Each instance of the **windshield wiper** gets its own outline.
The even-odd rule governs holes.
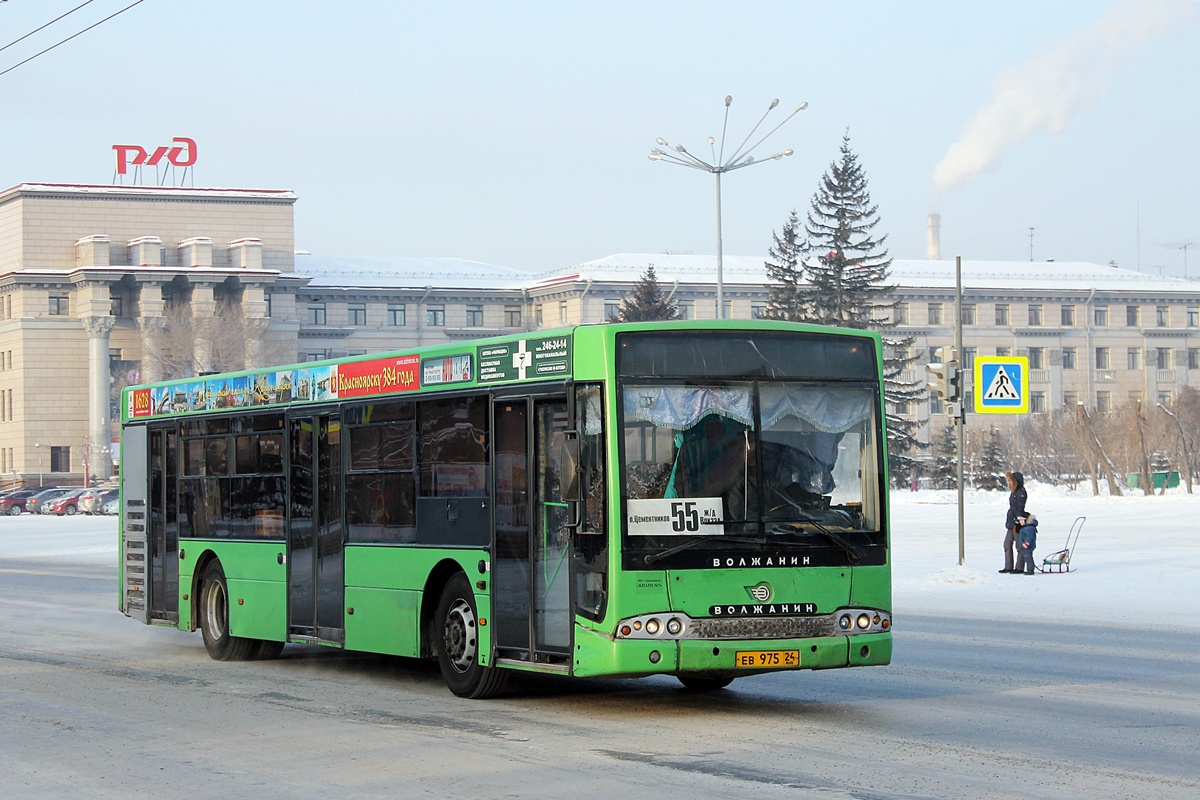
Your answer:
[[[763,540],[756,538],[722,536],[707,538],[693,539],[663,551],[646,555],[643,560],[646,565],[650,566],[667,557],[692,548],[704,543],[717,542],[726,542],[756,544],[762,544]]]
[[[821,536],[843,552],[852,563],[860,561],[862,556],[852,545],[840,536],[827,529],[815,519],[806,516],[803,523],[813,526],[817,530],[807,530],[801,527],[801,523],[784,523],[777,525],[772,529],[772,533],[783,533],[808,537]]]

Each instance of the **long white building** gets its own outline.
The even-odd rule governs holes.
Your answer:
[[[26,184],[0,192],[0,484],[79,481],[85,469],[99,478],[111,474],[115,389],[125,382],[165,378],[162,353],[180,316],[194,323],[193,370],[219,366],[221,344],[210,322],[234,313],[245,331],[244,366],[321,359],[502,333],[606,321],[652,263],[663,288],[688,318],[716,318],[715,256],[675,254],[618,254],[544,274],[450,258],[350,258],[296,253],[292,191]],[[1184,385],[1200,388],[1200,283],[1096,265],[1076,263],[967,262],[963,266],[964,361],[979,355],[1028,355],[1031,367],[1030,400],[1033,414],[1079,402],[1103,412],[1132,399],[1168,403]],[[920,353],[954,341],[955,268],[952,260],[896,261],[892,268],[901,331],[913,336]],[[725,256],[723,293],[729,318],[749,318],[762,313],[767,297],[764,257]],[[922,421],[939,410],[933,402],[900,410]]]

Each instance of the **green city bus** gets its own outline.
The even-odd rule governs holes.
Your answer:
[[[289,642],[436,660],[451,691],[465,698],[499,693],[514,671],[580,676],[674,676],[690,690],[722,689],[736,677],[774,671],[888,664],[892,651],[886,456],[880,337],[869,332],[755,320],[590,325],[129,387],[122,398],[120,610],[143,623],[201,632],[208,655],[217,660],[272,658]]]

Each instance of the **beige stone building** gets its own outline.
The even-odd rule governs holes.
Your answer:
[[[297,253],[290,191],[27,184],[0,192],[0,485],[82,482],[84,472],[102,479],[112,474],[115,392],[125,381],[147,382],[206,371],[315,360],[521,331],[606,321],[650,264],[685,317],[716,318],[715,257],[685,254],[621,254],[543,274],[456,259],[340,258]],[[1030,397],[1033,414],[1080,402],[1101,412],[1133,399],[1168,403],[1184,385],[1200,388],[1200,287],[1197,283],[1090,264],[964,262],[964,361],[979,355],[1026,355],[1031,359]],[[935,260],[893,262],[901,332],[914,336],[917,356],[954,341],[954,263]],[[723,292],[729,318],[751,318],[765,311],[767,295],[763,258],[725,256]],[[916,419],[927,420],[941,411],[935,400],[900,410]],[[924,380],[919,367],[907,377]]]

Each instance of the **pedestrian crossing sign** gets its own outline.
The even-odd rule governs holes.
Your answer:
[[[982,414],[1025,414],[1029,412],[1029,375],[1028,358],[1004,356],[981,357],[974,360],[974,412]]]

